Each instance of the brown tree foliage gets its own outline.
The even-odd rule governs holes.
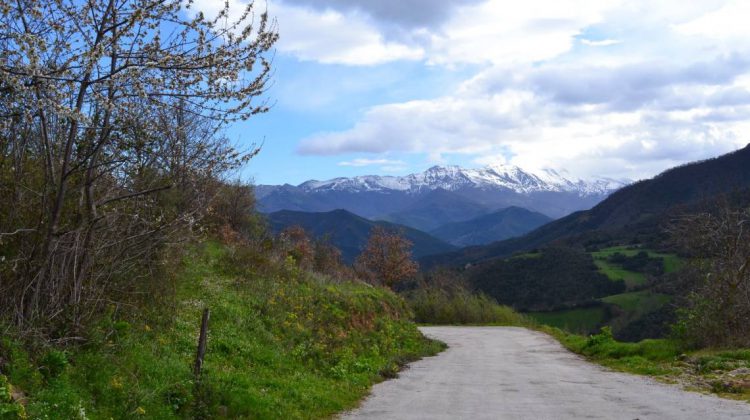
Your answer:
[[[287,254],[293,257],[300,267],[307,269],[311,269],[314,262],[315,252],[314,244],[310,239],[306,231],[301,226],[295,225],[286,228],[279,236],[285,250],[287,250]]]
[[[364,250],[358,257],[355,263],[356,268],[361,277],[374,284],[381,284],[392,289],[399,283],[414,276],[418,270],[418,264],[412,260],[411,251],[412,243],[399,234],[380,227],[375,227],[371,232],[368,242]]]

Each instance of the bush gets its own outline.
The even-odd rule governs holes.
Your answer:
[[[483,324],[506,325],[522,325],[528,322],[525,318],[508,307],[500,305],[493,299],[483,294],[474,294],[461,288],[449,291],[437,288],[423,288],[412,291],[407,295],[407,299],[414,312],[415,322],[431,324]]]

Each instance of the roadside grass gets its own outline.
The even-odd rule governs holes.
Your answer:
[[[591,360],[616,370],[654,376],[660,376],[677,372],[670,366],[683,351],[679,343],[673,340],[661,339],[650,339],[635,343],[619,342],[613,338],[610,327],[603,327],[600,333],[588,336],[584,336],[568,333],[556,328],[541,327],[541,330],[551,335],[560,341],[565,347],[574,352],[585,356]]]
[[[627,312],[630,318],[637,319],[644,315],[659,309],[669,302],[671,299],[670,295],[656,293],[646,290],[643,291],[631,292],[608,296],[599,300],[607,303],[615,305]]]
[[[595,306],[591,307],[570,309],[546,312],[529,312],[524,314],[539,324],[546,325],[579,334],[587,334],[593,331],[605,321],[606,317],[606,311],[604,307],[600,306]]]
[[[415,322],[427,325],[484,325],[507,326],[519,326],[529,324],[529,320],[508,306],[500,305],[493,299],[483,294],[475,294],[463,289],[448,291],[435,288],[428,288],[424,289],[418,289],[407,294],[406,299],[413,311]]]
[[[34,355],[27,347],[6,337],[0,343],[0,360],[5,359],[0,377],[0,413],[18,409],[19,404],[30,418],[110,419],[141,418],[229,418],[286,419],[325,418],[356,405],[374,382],[396,375],[400,367],[409,361],[441,351],[444,345],[423,337],[411,321],[411,313],[404,301],[389,291],[359,283],[337,282],[301,271],[291,259],[269,275],[257,276],[242,268],[228,267],[227,249],[215,243],[206,243],[193,250],[175,276],[177,288],[174,308],[153,308],[140,316],[122,317],[115,308],[95,327],[87,344],[66,348],[38,348]],[[191,374],[202,308],[210,307],[208,346],[201,380],[196,382]],[[11,383],[17,396],[11,406],[6,395]]]
[[[717,394],[723,397],[750,402],[750,349],[710,349],[694,350],[686,349],[681,342],[671,339],[650,339],[635,343],[617,342],[612,336],[611,329],[604,327],[599,334],[584,336],[574,334],[549,326],[540,326],[536,328],[554,337],[567,349],[583,356],[591,361],[617,371],[650,376],[667,383],[679,384],[687,390]]]

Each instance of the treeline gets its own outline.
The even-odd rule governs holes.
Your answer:
[[[214,225],[239,224],[252,200],[245,186],[228,184],[225,179],[257,152],[257,147],[239,151],[221,134],[224,125],[268,110],[262,98],[271,69],[268,55],[277,37],[275,26],[265,13],[256,13],[252,5],[236,20],[229,19],[228,6],[214,20],[185,9],[186,4],[178,0],[110,0],[102,2],[20,2],[0,7],[0,205],[0,318],[21,330],[62,337],[76,337],[86,320],[106,305],[162,295],[167,285],[159,281],[164,262],[174,243],[193,238]]]
[[[630,256],[617,252],[607,258],[607,261],[619,265],[624,269],[630,271],[657,276],[664,274],[664,259],[660,257],[650,257],[648,253],[644,251],[640,251],[636,255]]]

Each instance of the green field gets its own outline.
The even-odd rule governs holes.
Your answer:
[[[645,283],[646,279],[645,275],[641,273],[629,271],[622,268],[615,264],[610,263],[604,259],[595,259],[594,262],[600,272],[612,280],[623,280],[627,288],[629,289],[642,284]]]
[[[679,257],[673,254],[658,253],[651,250],[625,246],[617,246],[604,249],[591,253],[595,263],[601,273],[613,280],[623,280],[629,289],[642,284],[646,282],[646,276],[642,273],[635,272],[626,270],[617,264],[610,263],[607,259],[616,253],[620,253],[627,256],[632,257],[642,251],[647,252],[649,257],[654,258],[662,258],[664,267],[664,272],[669,273],[678,270],[681,266],[682,262]]]
[[[527,259],[540,258],[542,254],[539,252],[526,252],[528,253],[523,253],[515,255],[509,258],[510,259]]]
[[[667,295],[647,291],[632,292],[609,296],[601,299],[604,302],[616,305],[625,311],[629,312],[633,318],[638,318],[646,314],[657,310],[670,301],[671,297]]]
[[[541,324],[547,325],[563,329],[570,332],[585,334],[595,331],[606,319],[605,307],[600,306],[580,308],[547,312],[530,312],[525,314]]]

